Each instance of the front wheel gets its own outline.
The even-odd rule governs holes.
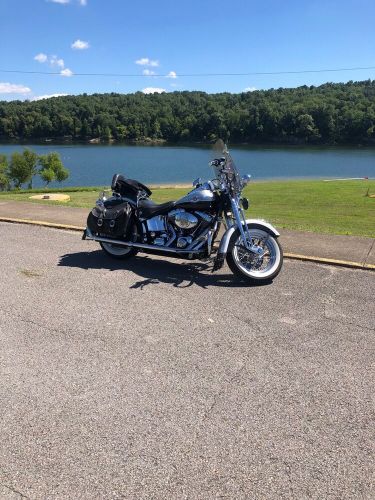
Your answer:
[[[279,273],[281,269],[283,261],[283,254],[281,246],[273,236],[265,230],[248,226],[248,230],[253,244],[261,247],[264,255],[258,256],[245,248],[241,234],[238,229],[233,234],[228,245],[227,262],[229,267],[233,273],[250,283],[255,284],[264,284],[273,280]]]

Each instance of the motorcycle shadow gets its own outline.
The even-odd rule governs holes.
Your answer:
[[[110,271],[130,271],[142,278],[129,287],[133,289],[142,289],[147,286],[154,285],[161,283],[169,284],[178,288],[183,288],[196,285],[202,288],[206,288],[214,286],[235,288],[263,286],[265,285],[251,285],[230,273],[223,274],[223,271],[211,273],[213,262],[185,261],[150,257],[146,255],[136,256],[127,261],[115,260],[105,255],[101,250],[96,251],[71,253],[61,256],[58,265],[65,267],[78,268],[86,270],[93,269],[106,269]]]

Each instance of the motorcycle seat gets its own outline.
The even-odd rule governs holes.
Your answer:
[[[139,210],[139,216],[143,218],[149,218],[166,213],[174,207],[176,202],[174,201],[170,201],[162,204],[158,204],[149,199],[141,199],[138,204]]]

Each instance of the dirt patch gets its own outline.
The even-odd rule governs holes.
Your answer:
[[[51,193],[47,193],[43,194],[39,194],[28,197],[31,199],[39,200],[54,201],[62,201],[67,202],[70,200],[70,196],[65,194]]]

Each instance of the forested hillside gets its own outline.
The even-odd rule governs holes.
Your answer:
[[[0,139],[21,139],[70,138],[74,140],[86,140],[94,138],[122,140],[143,140],[147,138],[165,140],[172,142],[185,141],[208,141],[220,136],[232,143],[248,142],[253,143],[275,142],[280,143],[375,144],[375,81],[368,80],[361,82],[349,82],[345,84],[326,84],[316,87],[283,88],[234,94],[227,93],[209,94],[202,92],[178,92],[146,95],[140,92],[133,94],[100,94],[59,97],[30,102],[24,101],[0,102]]]

